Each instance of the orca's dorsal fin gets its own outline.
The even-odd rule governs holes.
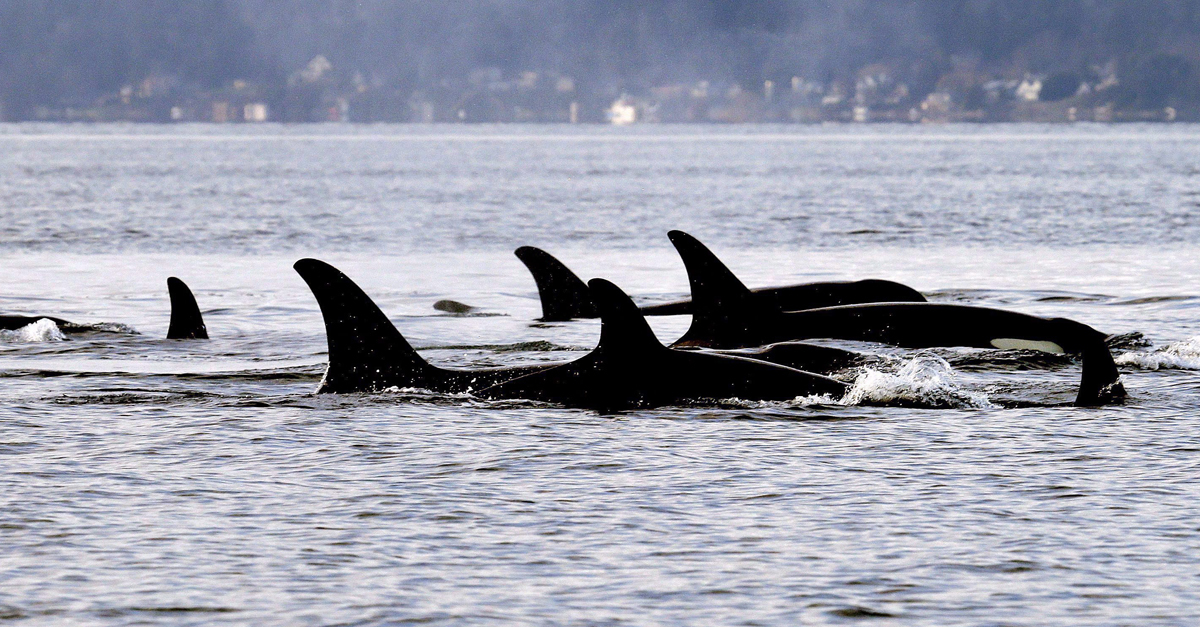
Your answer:
[[[643,356],[654,351],[668,350],[658,339],[642,314],[627,294],[614,284],[606,280],[597,278],[589,281],[588,286],[590,290],[601,320],[601,336],[595,352],[605,356]]]
[[[377,390],[389,387],[425,387],[429,377],[435,376],[438,370],[421,358],[374,302],[347,276],[329,264],[315,259],[301,259],[294,264],[294,268],[309,286],[318,302],[325,324],[328,345],[329,365],[319,392],[356,392]]]
[[[716,341],[720,335],[742,331],[751,324],[751,318],[757,314],[752,292],[707,247],[690,235],[674,229],[667,235],[677,250],[684,264],[688,275],[692,298],[691,312],[693,317],[690,329],[676,344],[681,345],[720,345],[726,342]]]
[[[536,282],[542,306],[542,321],[563,321],[575,318],[595,318],[598,314],[587,285],[574,273],[555,257],[540,249],[524,245],[513,252],[528,268]]]
[[[175,277],[168,277],[167,282],[171,304],[171,313],[167,339],[208,339],[207,330],[196,301],[191,291],[183,281]]]

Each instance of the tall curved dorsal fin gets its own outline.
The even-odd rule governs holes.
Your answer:
[[[593,302],[587,285],[574,273],[555,257],[540,249],[528,246],[524,246],[515,250],[514,254],[526,265],[536,282],[543,310],[542,321],[563,321],[575,318],[597,318],[597,310]]]
[[[742,334],[748,332],[753,324],[753,318],[759,315],[753,293],[709,249],[689,234],[673,229],[667,235],[680,255],[688,274],[692,298],[691,310],[692,322],[688,331],[677,341],[675,345],[711,345],[716,339],[729,334]]]
[[[167,282],[171,304],[171,313],[167,339],[208,339],[208,334],[196,301],[191,291],[183,281],[175,277],[168,277]]]
[[[601,335],[596,351],[606,356],[617,355],[637,355],[656,350],[666,350],[646,321],[644,316],[626,293],[614,284],[604,279],[594,278],[587,284],[590,290],[601,320]]]
[[[393,386],[404,387],[424,387],[429,377],[436,376],[437,370],[421,358],[374,302],[347,276],[329,264],[315,259],[301,259],[292,266],[310,287],[320,307],[325,324],[328,345],[329,365],[319,392],[355,392],[381,389]]]
[[[694,304],[709,302],[719,303],[748,298],[751,294],[750,290],[704,245],[691,235],[679,230],[668,231],[668,237],[677,250],[687,271]]]

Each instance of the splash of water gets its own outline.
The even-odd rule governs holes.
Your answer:
[[[998,408],[984,394],[971,391],[959,382],[957,374],[944,358],[931,354],[920,354],[909,360],[889,358],[880,369],[865,366],[842,399],[827,395],[814,395],[797,397],[785,403],[789,407],[880,405],[932,408]],[[779,407],[780,403],[773,401],[754,401],[736,398],[721,399],[721,405],[749,408]]]
[[[65,337],[55,322],[46,318],[42,318],[21,328],[13,330],[0,330],[0,341],[16,343],[30,343],[41,342],[64,341]]]
[[[1195,337],[1176,342],[1152,351],[1138,351],[1126,353],[1118,356],[1114,361],[1119,365],[1148,370],[1173,369],[1192,370],[1200,370],[1200,337]]]
[[[901,366],[893,372],[867,367],[860,373],[847,393],[839,402],[844,405],[893,405],[940,408],[996,408],[984,394],[968,390],[958,380],[957,374],[946,360],[933,354],[922,354],[903,362]]]

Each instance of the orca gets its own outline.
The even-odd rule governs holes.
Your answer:
[[[846,282],[825,282],[756,290],[749,289],[722,261],[697,239],[682,231],[672,230],[667,234],[683,261],[688,277],[692,297],[689,302],[692,321],[688,331],[673,346],[704,346],[716,348],[734,348],[766,344],[771,342],[738,342],[734,338],[752,335],[760,320],[785,312],[875,302],[927,302],[923,295],[908,286],[890,281],[875,279]]]
[[[171,305],[171,313],[167,339],[208,339],[207,330],[193,294],[185,283],[176,277],[168,277],[167,282]],[[105,328],[92,325],[75,323],[60,318],[49,316],[34,316],[6,315],[0,317],[0,330],[16,330],[43,319],[49,320],[55,323],[63,333],[105,332]]]
[[[584,357],[569,363],[516,378],[479,391],[478,396],[494,399],[527,399],[608,411],[637,407],[652,407],[702,399],[787,400],[802,396],[823,395],[841,399],[847,389],[846,384],[828,377],[749,358],[705,352],[676,350],[664,346],[656,337],[636,305],[621,289],[604,279],[592,279],[588,285],[602,323],[600,340],[596,349]]]
[[[1105,341],[1106,335],[1083,323],[1063,318],[1046,318],[996,309],[964,305],[931,303],[872,303],[831,307],[765,315],[710,333],[711,328],[691,329],[674,345],[717,347],[755,346],[774,342],[820,338],[875,342],[907,348],[964,347],[1031,350],[1082,355],[1081,383],[1075,403],[1082,406],[1098,405],[1123,398],[1125,394],[1117,369]],[[697,307],[705,306],[698,298]]]
[[[870,279],[858,281],[821,282],[775,287],[756,288],[750,291],[753,296],[750,306],[783,311],[790,311],[829,306],[870,302],[924,302],[925,298],[917,291],[902,284],[885,280]],[[547,322],[599,317],[585,283],[560,261],[545,251],[531,246],[517,248],[514,254],[525,264],[535,279],[543,311],[540,321]],[[643,315],[685,315],[693,312],[691,299],[639,307]],[[687,255],[705,254],[715,260],[714,271],[720,270],[732,277],[727,267],[691,236],[681,231],[670,231],[678,237],[690,239],[696,246],[677,249],[684,258],[685,266],[702,267],[700,261],[689,265]],[[689,276],[695,290],[695,281],[707,281],[705,276],[693,277]],[[703,252],[692,252],[698,246]]]
[[[467,370],[445,369],[431,365],[418,354],[365,292],[347,276],[331,265],[319,260],[308,258],[296,261],[293,267],[310,288],[320,307],[325,325],[329,355],[327,371],[317,393],[345,393],[378,391],[393,387],[404,388],[420,388],[443,393],[460,393],[485,388],[509,379],[551,367],[557,364]]]
[[[1087,325],[1064,318],[1046,318],[985,307],[921,302],[870,303],[815,308],[790,312],[754,306],[755,297],[728,269],[697,240],[677,230],[668,235],[684,260],[692,290],[693,311],[691,327],[671,346],[680,347],[739,348],[816,338],[876,342],[907,348],[963,347],[1031,350],[1082,355],[1081,384],[1075,403],[1081,406],[1092,406],[1123,399],[1126,394],[1106,341],[1109,336]]]
[[[696,399],[737,397],[758,400],[788,399],[811,394],[844,394],[845,384],[830,378],[760,361],[705,352],[672,350],[659,343],[632,301],[608,281],[593,280],[600,292],[602,329],[599,347],[582,358],[568,363],[468,370],[438,368],[422,359],[379,308],[350,278],[329,264],[315,259],[300,259],[293,266],[313,292],[323,315],[329,351],[329,366],[317,393],[345,393],[378,391],[393,387],[416,387],[444,393],[469,392],[485,398],[545,400],[573,406],[611,409]],[[549,378],[529,378],[553,371]],[[523,381],[505,388],[509,381]]]

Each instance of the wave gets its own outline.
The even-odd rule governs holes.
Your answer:
[[[220,398],[220,395],[201,391],[137,390],[125,390],[103,393],[71,395],[65,395],[48,399],[52,404],[66,406],[95,405],[131,405],[179,403],[193,403],[199,400],[206,400],[214,398]]]
[[[42,318],[16,330],[0,330],[0,341],[15,343],[30,343],[63,341],[67,339],[54,321],[46,318]]]
[[[559,345],[548,341],[538,340],[505,344],[483,344],[439,345],[423,346],[418,350],[486,350],[499,353],[522,352],[548,352],[567,351],[576,352],[593,350],[592,348],[576,347]]]
[[[1147,370],[1179,369],[1184,370],[1200,370],[1200,337],[1194,337],[1189,339],[1169,344],[1161,348],[1150,351],[1138,351],[1121,354],[1114,359],[1117,364]]]
[[[951,366],[960,371],[1005,371],[1050,370],[1066,367],[1076,362],[1075,356],[1068,354],[1056,354],[1030,350],[981,350],[960,354],[951,354],[946,358]]]
[[[131,335],[141,335],[138,331],[131,326],[125,324],[110,322],[88,323],[74,323],[70,322],[62,326],[64,330],[71,333],[107,333]]]
[[[1105,345],[1111,350],[1118,350],[1140,348],[1146,348],[1151,346],[1151,342],[1140,332],[1134,331],[1125,333],[1110,335],[1105,340]]]

